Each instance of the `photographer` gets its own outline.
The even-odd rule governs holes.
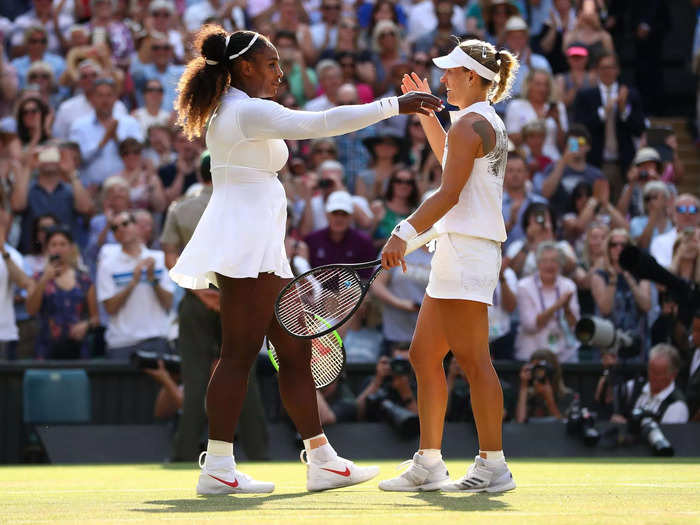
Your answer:
[[[647,370],[647,383],[637,380],[629,380],[619,394],[621,398],[617,404],[622,413],[613,414],[610,422],[625,423],[634,410],[641,410],[650,414],[656,422],[665,424],[686,423],[689,417],[689,411],[682,390],[676,386],[675,380],[680,369],[680,358],[676,349],[668,344],[660,344],[653,347],[650,352]]]
[[[375,375],[365,381],[364,387],[357,399],[357,420],[378,420],[380,415],[370,408],[372,404],[370,398],[378,397],[382,400],[387,400],[415,414],[418,413],[417,405],[409,379],[410,369],[410,364],[408,360],[408,350],[396,348],[392,351],[393,359],[385,355],[380,357],[377,363]]]
[[[559,361],[552,351],[545,349],[534,351],[529,362],[522,366],[520,373],[520,385],[516,410],[516,422],[521,423],[538,420],[543,421],[553,419],[563,419],[564,415],[574,398],[574,393],[564,385]]]
[[[357,404],[355,396],[341,376],[340,378],[328,385],[316,391],[317,403],[318,401],[319,414],[322,425],[326,426],[337,423],[356,421],[357,415]]]
[[[158,366],[156,369],[144,368],[143,371],[157,382],[161,387],[156,398],[154,409],[154,417],[160,420],[164,420],[172,418],[182,409],[184,401],[184,394],[183,387],[179,381],[178,374],[173,374],[167,370],[162,359],[158,359]]]

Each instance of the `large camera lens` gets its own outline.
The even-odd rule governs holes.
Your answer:
[[[657,456],[670,457],[674,455],[674,450],[670,443],[666,438],[660,428],[657,422],[650,418],[647,418],[642,421],[641,430],[641,435],[646,438],[647,441],[652,449],[653,455]]]

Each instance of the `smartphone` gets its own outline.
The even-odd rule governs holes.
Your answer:
[[[572,152],[578,152],[579,150],[579,141],[578,137],[571,137],[568,139],[567,146],[568,150]]]

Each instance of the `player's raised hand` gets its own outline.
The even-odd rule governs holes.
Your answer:
[[[403,94],[407,93],[411,91],[415,91],[427,93],[431,93],[430,86],[426,78],[422,79],[414,72],[412,72],[411,75],[405,74],[402,79],[402,83],[401,87]]]

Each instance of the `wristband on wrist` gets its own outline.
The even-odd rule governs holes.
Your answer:
[[[397,224],[391,234],[407,242],[417,236],[417,232],[410,222],[406,220],[402,220],[399,224]]]

